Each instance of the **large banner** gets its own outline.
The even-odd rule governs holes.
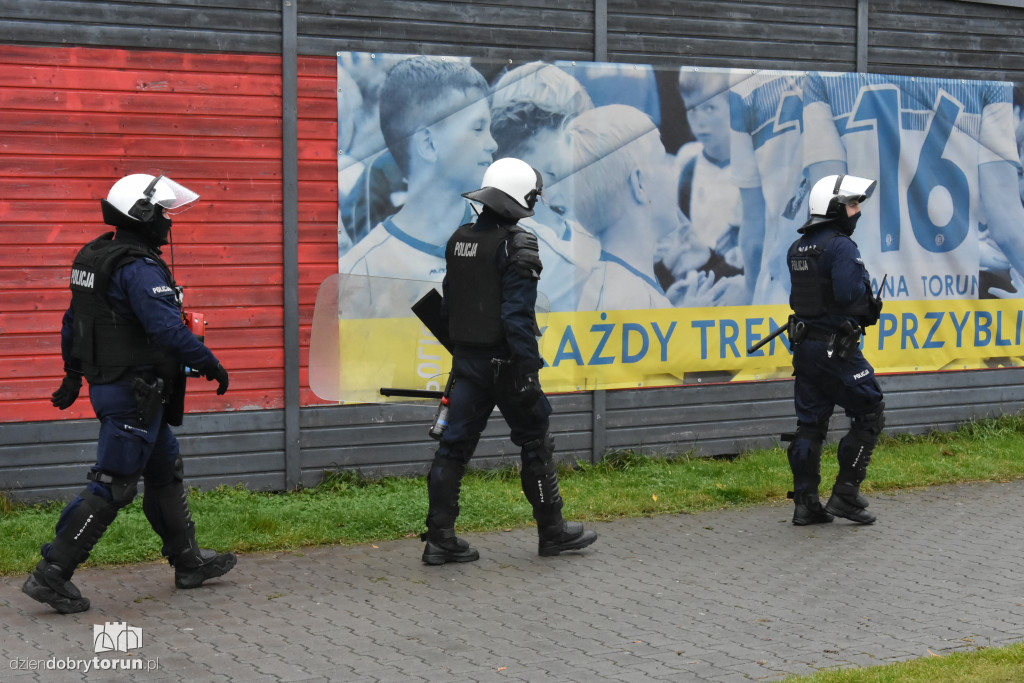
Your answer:
[[[390,382],[425,388],[438,383],[394,368],[417,365],[408,340],[423,333],[403,296],[351,304],[355,283],[409,281],[417,294],[445,276],[444,247],[453,231],[476,215],[461,193],[479,188],[485,168],[498,157],[519,157],[542,172],[545,188],[535,216],[519,223],[538,236],[544,268],[539,287],[549,307],[541,313],[542,383],[550,392],[771,378],[790,374],[790,352],[784,334],[751,355],[745,350],[784,324],[790,311],[786,251],[808,216],[807,197],[816,180],[843,172],[879,181],[854,234],[875,289],[887,303],[878,326],[868,329],[863,351],[880,373],[1020,365],[1024,252],[1021,89],[1009,83],[845,73],[769,71],[573,62],[515,64],[496,60],[359,53],[338,53],[339,206],[339,276],[323,285],[336,291],[320,297],[338,310],[317,313],[312,344],[317,358],[331,358],[331,390],[317,393],[332,400],[369,400],[384,365]]]

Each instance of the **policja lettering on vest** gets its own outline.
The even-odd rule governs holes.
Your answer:
[[[71,274],[71,284],[90,289],[94,287],[95,277],[95,273],[85,271],[73,268]]]
[[[454,246],[453,253],[455,256],[466,257],[476,257],[479,244],[477,243],[457,242]]]

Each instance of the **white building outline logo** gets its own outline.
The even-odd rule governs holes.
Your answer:
[[[99,653],[113,651],[126,652],[130,650],[143,648],[143,633],[141,628],[128,626],[126,622],[107,622],[102,625],[94,623],[94,652]]]

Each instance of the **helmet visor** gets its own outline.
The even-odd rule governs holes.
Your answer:
[[[156,182],[153,202],[165,209],[168,214],[178,214],[192,207],[201,196],[166,176],[160,176]]]
[[[872,180],[849,175],[843,175],[838,177],[838,185],[835,190],[835,198],[838,203],[843,205],[855,203],[861,203],[871,196],[877,184],[877,181]]]

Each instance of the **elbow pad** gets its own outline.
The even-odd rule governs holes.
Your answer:
[[[520,228],[514,231],[508,243],[509,262],[522,276],[539,280],[542,269],[537,236]]]

